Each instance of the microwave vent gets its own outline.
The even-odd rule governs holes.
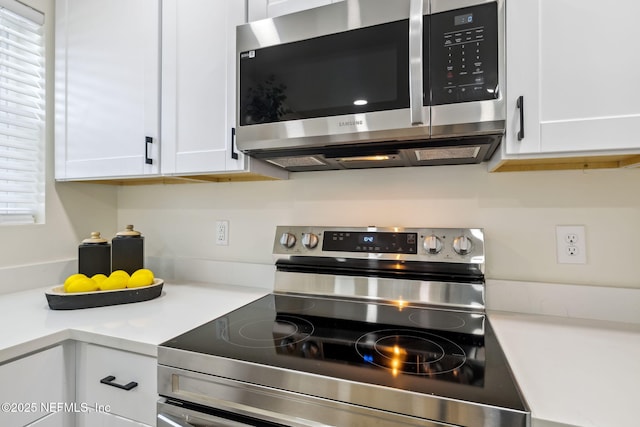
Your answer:
[[[309,167],[318,166],[325,166],[326,163],[313,156],[305,156],[303,157],[285,157],[269,159],[265,159],[269,162],[283,168]]]
[[[440,160],[449,159],[458,159],[477,158],[477,157],[482,147],[476,146],[462,146],[458,147],[448,147],[440,148],[420,149],[415,151],[416,156],[418,161]]]

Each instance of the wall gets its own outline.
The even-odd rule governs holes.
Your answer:
[[[75,265],[78,243],[96,229],[111,237],[116,230],[116,211],[117,193],[115,187],[109,186],[73,183],[54,183],[53,175],[54,93],[54,34],[53,30],[54,14],[54,0],[26,0],[23,2],[45,13],[47,80],[46,92],[47,96],[46,151],[46,202],[45,223],[34,225],[0,225],[0,293],[23,288],[59,283],[70,269],[69,265]],[[38,264],[39,274],[30,274],[28,280],[15,283],[21,279],[22,271],[27,271],[29,266]]]
[[[640,225],[640,170],[582,171],[488,174],[484,165],[448,167],[346,171],[293,174],[290,181],[270,182],[161,185],[118,188],[104,185],[53,182],[53,69],[50,65],[47,74],[48,105],[46,183],[47,207],[45,225],[0,226],[0,291],[59,283],[74,268],[78,242],[96,228],[108,237],[129,222],[145,233],[148,255],[168,260],[190,258],[270,264],[274,229],[277,224],[385,225],[416,226],[464,226],[485,228],[487,243],[487,278],[640,288],[635,266],[639,259]],[[557,265],[555,259],[555,229],[556,224],[585,224],[588,243],[588,265]],[[24,2],[46,13],[48,64],[53,65],[53,0],[27,0]],[[213,244],[215,219],[230,219],[230,246],[222,247]],[[18,281],[23,267],[42,264],[57,267],[41,269],[26,282]]]
[[[640,257],[640,190],[640,169],[546,172],[486,173],[486,165],[295,173],[289,181],[136,186],[118,188],[118,225],[133,223],[146,237],[147,255],[168,259],[193,258],[270,264],[275,225],[292,224],[464,227],[481,227],[485,229],[487,245],[487,278],[640,288],[636,265]],[[588,263],[584,265],[557,265],[555,249],[555,225],[577,224],[586,226]],[[230,246],[215,246],[214,228],[216,219],[230,220]]]

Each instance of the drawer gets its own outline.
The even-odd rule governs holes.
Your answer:
[[[116,415],[93,411],[89,411],[78,413],[76,420],[76,427],[150,427],[149,425],[130,420]]]
[[[84,404],[110,414],[114,414],[132,420],[151,425],[155,423],[156,403],[158,399],[157,390],[157,362],[156,358],[106,347],[84,343],[78,343],[76,358],[77,368],[76,393],[76,400],[78,404]],[[138,383],[134,387],[128,390],[117,387],[126,385],[132,382]],[[115,377],[109,381],[112,385],[100,382],[108,377]]]
[[[33,423],[28,425],[27,427],[66,427],[74,423],[68,418],[66,412],[59,411],[50,414],[38,420]]]
[[[3,409],[0,413],[0,426],[18,426],[30,423],[52,412],[51,407],[46,405],[50,402],[65,402],[69,396],[73,386],[73,372],[68,372],[69,367],[65,362],[65,346],[60,345],[8,363],[0,365],[0,400],[3,404]],[[6,409],[5,404],[9,405]]]

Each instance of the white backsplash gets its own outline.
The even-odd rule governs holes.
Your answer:
[[[486,238],[486,274],[488,279],[530,282],[567,283],[608,287],[640,288],[636,267],[640,254],[637,243],[640,239],[640,169],[501,173],[487,173],[485,165],[457,166],[293,173],[289,181],[279,181],[170,185],[124,186],[118,189],[118,226],[131,223],[145,235],[147,256],[166,258],[186,258],[264,264],[271,264],[274,234],[277,225],[388,226],[483,227]],[[556,260],[556,225],[585,225],[587,264],[558,264]],[[229,246],[215,245],[215,224],[217,220],[229,220]]]

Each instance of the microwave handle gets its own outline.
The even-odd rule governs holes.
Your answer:
[[[410,103],[411,125],[424,125],[423,112],[423,33],[423,0],[411,0],[410,5],[409,34],[409,64],[410,86]]]

